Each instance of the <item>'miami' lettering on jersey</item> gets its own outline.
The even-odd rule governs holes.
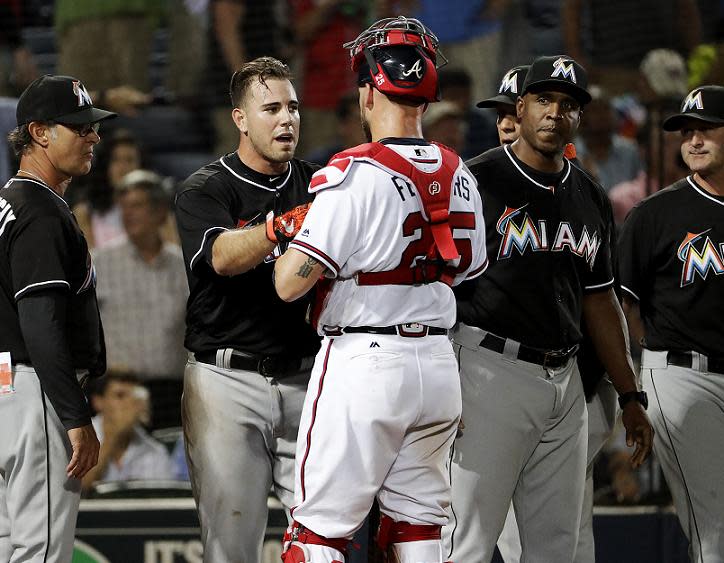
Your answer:
[[[8,202],[4,199],[0,197],[0,236],[2,235],[7,225],[11,222],[16,219],[15,215],[13,213],[12,208]]]
[[[546,220],[540,220],[536,223],[526,211],[521,222],[517,225],[513,220],[528,204],[518,208],[507,207],[497,222],[496,230],[502,236],[497,259],[507,259],[512,255],[513,249],[517,249],[522,256],[528,247],[534,252],[547,250],[558,252],[568,249],[573,253],[584,258],[592,270],[601,242],[598,232],[589,233],[585,225],[579,237],[576,236],[569,222],[559,222],[553,242],[549,247],[548,238],[548,228]]]
[[[715,245],[708,236],[704,241],[700,252],[693,244],[703,238],[701,237],[712,229],[708,229],[700,233],[688,233],[682,242],[678,249],[677,256],[683,263],[680,287],[684,287],[694,282],[695,274],[698,274],[704,281],[711,269],[716,276],[724,273],[724,243],[720,243],[718,251]]]

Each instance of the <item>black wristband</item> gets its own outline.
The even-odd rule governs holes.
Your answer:
[[[643,407],[645,411],[648,406],[648,397],[646,391],[632,391],[623,394],[618,397],[618,401],[621,408],[623,409],[625,405],[632,401],[638,401]]]

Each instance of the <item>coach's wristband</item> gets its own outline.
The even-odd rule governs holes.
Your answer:
[[[618,397],[618,401],[622,410],[627,403],[634,401],[638,401],[643,407],[645,411],[648,406],[648,397],[646,391],[633,391],[622,394]]]

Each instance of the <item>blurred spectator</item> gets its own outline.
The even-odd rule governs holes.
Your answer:
[[[59,51],[58,73],[76,76],[94,90],[104,90],[124,85],[146,92],[150,89],[149,76],[149,63],[154,32],[166,3],[155,0],[55,0],[55,24],[57,43]]]
[[[320,147],[305,156],[304,159],[324,166],[334,154],[348,148],[367,142],[360,122],[359,103],[359,96],[356,90],[342,96],[338,102],[336,110],[336,127],[337,135],[333,142],[325,146]]]
[[[183,370],[186,362],[186,353],[183,347],[186,302],[188,291],[182,254],[178,245],[163,242],[161,230],[169,215],[169,198],[158,175],[144,170],[135,170],[124,177],[119,186],[118,201],[126,237],[93,253],[98,276],[97,289],[100,312],[104,324],[108,366],[112,369],[119,369],[138,374],[151,391],[155,407],[152,427],[179,426]]]
[[[647,144],[648,152],[650,156],[647,162],[646,171],[641,171],[635,179],[617,184],[609,190],[608,195],[613,207],[615,221],[617,225],[622,224],[630,210],[652,191],[657,191],[663,187],[671,184],[687,175],[688,171],[680,152],[680,134],[676,132],[664,132],[662,137],[658,134],[657,127],[652,127]],[[663,147],[660,151],[660,142],[663,142]]]
[[[198,97],[205,94],[202,87],[202,77],[206,60],[206,36],[208,23],[207,18],[208,0],[167,0],[169,4],[169,26],[168,63],[165,83],[166,89],[180,104],[194,106],[200,101]]]
[[[4,178],[8,178],[14,174],[17,169],[18,161],[12,152],[8,143],[7,136],[7,132],[11,131],[16,125],[16,112],[17,100],[13,98],[0,97],[0,131],[4,132],[0,137],[0,177]]]
[[[589,87],[593,100],[586,106],[580,129],[580,137],[576,142],[577,153],[583,167],[595,177],[605,190],[609,190],[615,185],[636,178],[642,169],[642,165],[638,148],[634,142],[617,134],[617,123],[615,111],[606,92],[598,86]]]
[[[625,429],[619,420],[612,436],[602,451],[602,455],[599,461],[597,486],[600,486],[596,493],[598,503],[634,504],[639,503],[660,503],[667,504],[671,502],[670,494],[662,476],[660,464],[653,454],[637,469],[632,469],[630,461],[630,451],[626,445]]]
[[[135,377],[129,374],[109,372],[106,376],[97,381],[90,398],[92,407],[97,413],[92,422],[101,444],[98,464],[86,474],[82,481],[83,491],[89,491],[95,482],[122,481],[136,479],[172,479],[174,475],[170,457],[165,447],[159,442],[150,437],[142,425],[141,420],[147,402],[148,392]]]
[[[465,139],[460,154],[464,160],[478,155],[485,151],[498,145],[495,123],[491,114],[479,111],[473,104],[472,89],[472,78],[466,69],[454,68],[443,68],[439,70],[439,85],[443,101],[453,102],[459,109],[466,125]]]
[[[174,446],[171,456],[173,467],[174,479],[178,480],[189,481],[190,477],[185,451],[184,438],[182,433]]]
[[[542,53],[563,53],[565,50],[561,33],[561,0],[509,0],[502,21],[502,42],[500,52],[500,59],[496,62],[500,71],[522,64],[527,64]]]
[[[430,104],[423,115],[422,122],[423,134],[424,138],[430,141],[436,141],[445,145],[454,150],[460,154],[464,146],[466,125],[463,119],[463,114],[455,103],[445,101]]]
[[[465,68],[473,78],[472,97],[478,100],[488,96],[494,89],[498,78],[498,63],[500,54],[501,32],[501,18],[509,0],[419,0],[419,10],[414,16],[433,29],[440,41],[442,54],[457,66]]]
[[[686,62],[680,54],[670,49],[658,48],[647,52],[639,66],[641,79],[638,84],[638,93],[643,103],[648,105],[664,100],[670,100],[678,105],[678,101],[688,93],[687,73]]]
[[[33,80],[40,75],[32,53],[24,43],[21,35],[22,25],[22,2],[18,0],[0,0],[0,96],[17,97]]]
[[[282,0],[208,0],[209,23],[205,89],[201,96],[209,105],[215,133],[214,154],[221,155],[233,151],[238,147],[239,133],[231,117],[232,108],[230,100],[229,87],[232,75],[243,63],[261,56],[271,56],[286,62],[292,53],[292,42],[282,17],[285,13]]]
[[[587,68],[591,82],[602,85],[613,95],[633,90],[637,87],[639,65],[646,53],[655,48],[668,48],[686,54],[699,44],[701,32],[701,18],[696,0],[640,0],[624,3],[607,0],[564,0],[562,10],[563,34],[566,53]]]
[[[290,0],[296,41],[302,58],[299,94],[303,109],[298,150],[302,154],[319,149],[333,141],[336,134],[336,122],[335,109],[342,95],[356,86],[354,74],[349,72],[350,59],[347,51],[341,48],[342,44],[355,38],[365,26],[369,3],[365,0]]]
[[[98,146],[95,166],[82,186],[71,186],[72,197],[78,203],[72,204],[73,211],[87,239],[89,248],[101,248],[115,239],[124,235],[119,208],[116,203],[116,193],[122,178],[130,172],[141,167],[144,159],[142,148],[136,138],[128,130],[117,130],[113,135]]]

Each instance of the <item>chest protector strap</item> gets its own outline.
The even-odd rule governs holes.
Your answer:
[[[417,285],[441,281],[451,286],[455,274],[449,263],[459,257],[449,223],[449,209],[453,178],[459,163],[458,155],[446,147],[439,145],[443,163],[435,172],[429,173],[420,170],[411,162],[392,149],[380,143],[367,143],[333,157],[345,156],[362,157],[375,160],[385,167],[409,179],[421,200],[423,216],[430,226],[434,241],[424,258],[419,258],[414,266],[400,268],[385,272],[360,272],[357,276],[358,285]]]

